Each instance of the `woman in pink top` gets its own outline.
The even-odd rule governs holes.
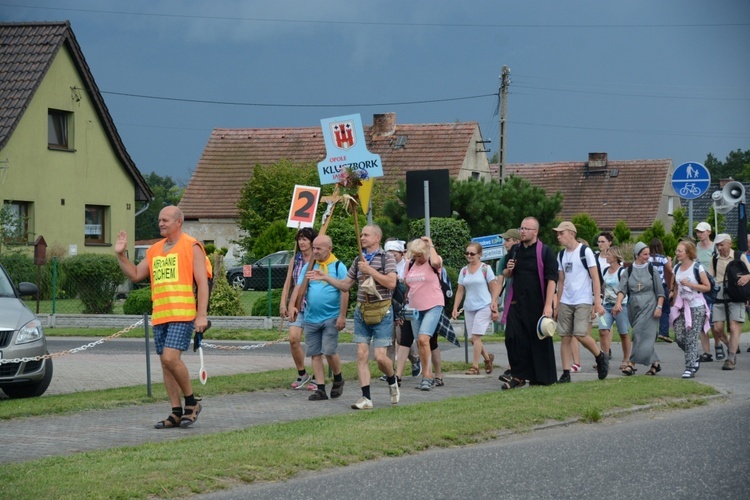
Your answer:
[[[430,341],[435,332],[444,308],[444,299],[438,276],[441,271],[442,259],[437,253],[431,240],[428,236],[424,236],[419,239],[411,241],[408,246],[407,258],[414,263],[406,269],[405,282],[407,289],[407,295],[409,307],[417,310],[418,314],[411,320],[413,332],[418,335],[417,339],[420,358],[423,370],[420,390],[429,391],[433,386],[433,380],[432,369],[430,365]]]

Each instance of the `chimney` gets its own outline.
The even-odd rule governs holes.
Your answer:
[[[608,156],[606,152],[592,152],[588,154],[588,166],[590,170],[606,169],[608,160]]]
[[[373,118],[372,137],[387,137],[392,135],[395,133],[396,125],[396,115],[393,111],[388,113],[380,114],[374,114]]]

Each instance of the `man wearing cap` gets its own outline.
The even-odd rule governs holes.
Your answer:
[[[504,389],[512,389],[524,386],[527,380],[532,384],[550,385],[556,381],[556,368],[553,342],[550,336],[540,340],[537,335],[537,326],[540,316],[552,317],[555,288],[557,277],[557,266],[554,253],[549,247],[538,240],[539,221],[532,217],[527,217],[522,222],[520,229],[520,243],[513,246],[509,252],[506,268],[502,272],[505,279],[513,281],[506,288],[506,305],[503,318],[506,322],[505,343],[511,368],[511,378],[500,387]]]
[[[588,332],[594,314],[604,315],[605,311],[601,301],[601,286],[596,257],[590,247],[584,247],[585,267],[581,257],[582,244],[576,240],[577,230],[572,222],[565,221],[553,229],[557,234],[558,242],[565,247],[558,258],[558,294],[556,314],[558,322],[558,332],[561,338],[561,358],[563,369],[559,382],[564,383],[570,382],[570,367],[572,355],[572,344],[573,336],[595,356],[598,376],[600,380],[607,377],[609,365],[608,357],[597,345]]]
[[[718,351],[721,340],[728,345],[727,358],[722,366],[722,370],[734,370],[736,361],[736,352],[739,345],[739,340],[745,318],[745,302],[731,302],[725,292],[723,285],[725,278],[727,264],[736,258],[735,253],[731,248],[732,243],[730,235],[723,233],[717,235],[714,244],[717,250],[717,255],[711,259],[709,271],[715,276],[717,284],[720,286],[713,312],[713,328],[715,343]],[[738,253],[739,259],[744,265],[750,273],[750,265],[744,253]],[[743,275],[738,279],[738,283],[741,287],[750,282],[750,275]],[[729,320],[729,338],[725,335],[724,322]]]
[[[695,226],[697,259],[706,270],[711,273],[710,266],[712,256],[715,251],[715,245],[711,240],[711,226],[706,222],[700,222]],[[714,360],[710,352],[710,342],[708,333],[700,331],[700,339],[703,353],[700,357],[700,362],[710,362]],[[723,347],[715,342],[717,349],[716,354],[718,359],[724,359]],[[713,310],[713,302],[707,301],[711,314]],[[706,296],[707,300],[710,297]]]

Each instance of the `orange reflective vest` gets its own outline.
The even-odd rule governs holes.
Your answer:
[[[196,314],[196,299],[194,289],[193,262],[193,246],[198,245],[203,250],[202,244],[197,240],[183,233],[177,243],[170,249],[165,252],[163,249],[166,239],[151,246],[147,251],[146,257],[148,262],[151,281],[151,290],[153,306],[152,319],[152,324],[156,325],[171,322],[194,321]]]

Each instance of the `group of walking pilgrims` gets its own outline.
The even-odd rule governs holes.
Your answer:
[[[663,369],[655,348],[656,341],[672,343],[670,328],[685,360],[682,378],[693,379],[703,363],[724,359],[723,370],[734,370],[742,325],[745,321],[746,303],[726,294],[724,277],[731,262],[741,262],[744,272],[736,279],[739,288],[750,282],[750,264],[745,253],[731,251],[731,236],[721,233],[711,242],[711,226],[703,221],[696,226],[696,240],[686,237],[679,242],[673,259],[667,256],[659,239],[634,244],[631,255],[624,255],[609,231],[598,234],[595,253],[584,240],[578,238],[575,224],[565,221],[554,228],[560,249],[556,250],[538,240],[539,221],[528,216],[519,227],[502,233],[506,254],[493,268],[482,261],[482,244],[468,242],[465,249],[466,265],[460,270],[452,311],[446,309],[443,262],[431,238],[424,236],[407,243],[390,237],[381,247],[382,231],[377,225],[366,225],[361,232],[362,253],[347,267],[336,260],[331,239],[305,227],[295,235],[299,251],[294,257],[291,282],[284,287],[279,314],[289,320],[289,342],[298,375],[291,388],[311,390],[309,400],[318,401],[342,396],[344,385],[337,348],[339,332],[345,325],[350,287],[357,283],[357,304],[354,314],[354,341],[357,345],[357,366],[361,397],[350,406],[357,410],[374,408],[370,388],[370,346],[390,393],[390,404],[397,404],[407,358],[411,363],[411,376],[421,378],[416,388],[425,391],[444,385],[437,336],[451,337],[450,319],[462,317],[472,346],[472,363],[465,375],[492,374],[495,355],[487,351],[482,340],[496,322],[503,325],[509,366],[499,377],[502,391],[526,386],[571,382],[571,374],[581,370],[580,345],[593,354],[599,380],[608,377],[612,355],[612,331],[615,324],[622,348],[621,374],[632,377],[642,365],[647,376],[654,376]],[[327,359],[333,375],[332,388],[326,391],[323,357]],[[562,372],[559,377],[553,341],[555,330],[560,337],[560,361]],[[305,369],[305,349],[312,360],[313,374]],[[599,343],[591,335],[592,326],[598,326]],[[715,339],[714,355],[710,354],[710,331]]]

